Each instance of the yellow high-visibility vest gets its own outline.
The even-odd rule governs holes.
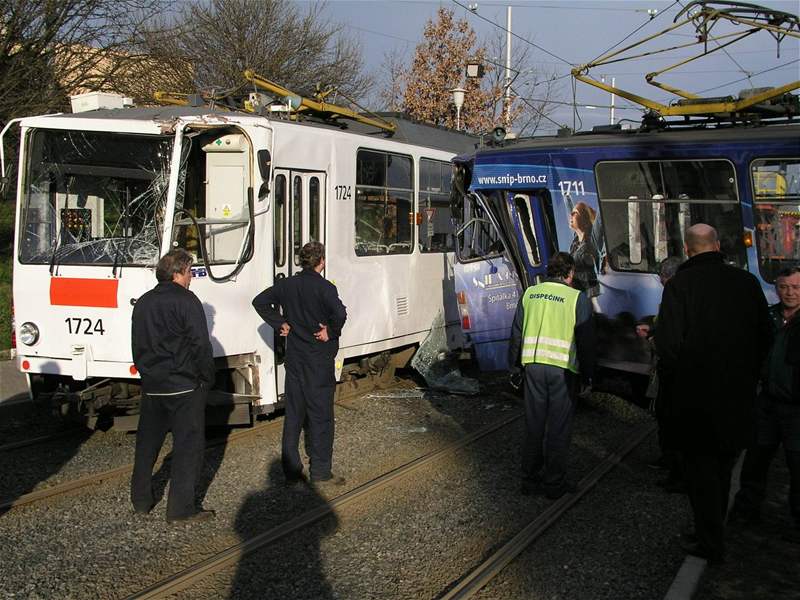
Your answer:
[[[578,365],[574,335],[574,330],[576,323],[576,306],[580,292],[566,285],[552,282],[545,282],[528,288],[525,292],[522,299],[524,314],[521,360],[522,365],[533,363],[552,365],[578,373]]]

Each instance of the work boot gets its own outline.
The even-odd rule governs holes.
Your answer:
[[[331,474],[328,478],[322,479],[314,479],[312,476],[311,482],[314,486],[320,489],[329,489],[342,486],[346,484],[346,479],[342,477]]]
[[[201,509],[189,515],[178,517],[167,517],[167,523],[172,524],[187,524],[196,522],[209,520],[215,518],[216,514],[214,510]]]
[[[559,498],[568,493],[573,493],[577,492],[577,486],[573,483],[565,481],[558,486],[554,488],[545,488],[545,497],[551,500],[555,500]]]

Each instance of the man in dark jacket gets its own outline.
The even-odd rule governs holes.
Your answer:
[[[346,309],[339,298],[335,286],[322,277],[321,273],[325,267],[324,246],[318,242],[308,242],[300,250],[300,260],[303,270],[291,277],[277,280],[273,286],[260,293],[252,303],[259,315],[279,334],[287,338],[286,356],[285,407],[282,448],[282,464],[287,485],[304,481],[303,466],[298,449],[300,433],[306,423],[312,482],[341,484],[345,481],[340,477],[334,477],[331,470],[334,433],[333,402],[336,382],[334,360],[339,348],[338,340],[346,320]]]
[[[215,369],[205,314],[198,298],[190,290],[192,256],[183,249],[175,249],[161,258],[156,269],[157,286],[139,298],[134,307],[132,318],[132,357],[142,380],[142,390],[134,467],[131,484],[131,499],[136,512],[147,513],[153,508],[152,471],[167,432],[172,430],[173,442],[170,489],[167,504],[167,522],[213,518],[213,511],[198,509],[195,503],[195,487],[204,462],[205,404],[208,388],[213,384]]]
[[[665,418],[675,435],[675,442],[683,456],[686,481],[694,516],[696,541],[685,545],[687,552],[717,562],[724,558],[724,520],[727,510],[731,473],[738,453],[750,443],[753,431],[754,400],[761,364],[769,349],[771,334],[765,297],[756,278],[744,270],[725,264],[715,228],[697,223],[686,231],[685,244],[689,258],[666,285],[663,293],[655,339],[659,360],[658,368],[660,383],[663,387]]]
[[[732,511],[732,517],[747,521],[757,520],[765,496],[769,467],[779,447],[783,445],[790,476],[789,506],[795,522],[794,530],[785,532],[785,536],[794,541],[800,542],[800,389],[797,384],[800,366],[796,357],[793,361],[789,351],[790,342],[800,343],[800,267],[790,267],[781,271],[776,278],[776,289],[780,302],[769,308],[775,337],[763,371],[762,387],[758,404],[756,441],[747,451],[741,473],[741,486]]]

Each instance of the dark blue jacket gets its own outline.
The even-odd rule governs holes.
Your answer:
[[[287,341],[286,358],[288,368],[294,360],[324,363],[331,361],[337,355],[341,333],[347,317],[346,309],[340,300],[335,286],[312,269],[305,269],[299,273],[287,278],[277,280],[273,286],[265,290],[255,297],[252,303],[258,313],[277,333],[282,323],[287,322],[291,328]],[[314,333],[320,330],[320,324],[328,326],[329,342],[321,342],[314,338]]]
[[[203,382],[208,388],[213,384],[215,375],[214,361],[205,314],[201,303],[195,294],[174,282],[160,282],[157,286],[140,297],[134,306],[132,317],[132,350],[134,363],[141,376],[144,393],[171,393],[195,389]]]

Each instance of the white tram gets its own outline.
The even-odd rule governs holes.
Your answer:
[[[473,148],[474,138],[390,116],[397,129],[391,137],[361,123],[302,122],[206,107],[170,107],[103,110],[22,119],[13,287],[19,368],[29,376],[33,393],[48,393],[63,410],[75,410],[93,425],[102,414],[135,414],[139,391],[130,345],[131,311],[138,297],[155,285],[154,266],[160,256],[178,245],[197,255],[191,287],[204,306],[219,374],[210,403],[220,406],[229,422],[249,422],[252,415],[270,413],[281,400],[284,379],[281,342],[250,306],[252,298],[275,280],[298,271],[298,249],[309,240],[321,240],[327,247],[326,278],[334,282],[349,313],[336,363],[339,380],[358,378],[397,366],[426,337],[440,313],[445,315],[450,343],[460,344],[457,307],[453,294],[453,231],[448,206],[452,156]]]

